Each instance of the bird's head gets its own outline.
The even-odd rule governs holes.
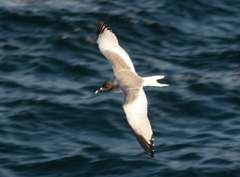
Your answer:
[[[95,91],[95,94],[102,93],[100,92],[110,91],[114,89],[115,88],[113,83],[109,82],[105,82],[100,88]]]

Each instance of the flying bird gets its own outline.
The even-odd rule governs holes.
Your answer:
[[[106,23],[102,22],[98,25],[98,32],[97,43],[101,53],[104,55],[107,60],[109,60],[112,65],[115,77],[115,80],[111,82],[106,82],[95,92],[96,94],[101,92],[117,90],[121,90],[124,96],[124,100],[123,109],[125,113],[128,123],[133,131],[137,139],[143,148],[146,153],[152,157],[154,157],[153,132],[148,117],[148,103],[143,87],[148,86],[154,86],[158,87],[169,86],[166,84],[162,84],[157,81],[164,78],[163,75],[144,77],[139,76],[136,72],[132,61],[127,53],[119,44],[118,40],[116,36],[110,29]]]

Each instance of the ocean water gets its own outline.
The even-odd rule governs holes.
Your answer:
[[[130,1],[84,0],[1,0],[0,5],[0,177],[119,177],[239,177],[240,171],[240,0],[197,0],[193,1],[161,0],[134,0]],[[119,38],[120,43],[128,52],[132,59],[138,73],[143,76],[162,74],[166,75],[165,82],[171,86],[162,88],[145,88],[149,103],[149,115],[154,131],[156,151],[154,159],[148,157],[143,151],[129,128],[122,109],[122,93],[107,93],[97,96],[93,93],[103,82],[114,79],[111,65],[99,52],[96,42],[96,28],[99,21],[106,21]]]

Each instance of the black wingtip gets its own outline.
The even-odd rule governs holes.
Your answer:
[[[108,25],[104,22],[100,22],[98,25],[97,32],[98,35],[104,32],[105,29],[109,29]]]
[[[136,134],[137,139],[140,143],[144,149],[145,153],[147,154],[152,158],[154,158],[154,147],[153,138],[150,139],[150,143],[148,143],[145,139],[145,138],[140,135]]]
[[[154,147],[154,143],[153,138],[151,138],[150,143],[150,149],[151,149],[149,153],[150,157],[154,158],[154,154],[155,150]]]

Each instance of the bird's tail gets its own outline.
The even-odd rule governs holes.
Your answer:
[[[161,87],[168,86],[168,84],[162,84],[157,81],[161,79],[162,79],[166,76],[162,75],[158,75],[160,76],[153,76],[147,77],[143,77],[143,86],[150,86]]]

